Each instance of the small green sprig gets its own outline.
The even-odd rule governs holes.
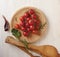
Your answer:
[[[45,21],[45,23],[40,25],[40,29],[43,29],[44,27],[47,23]]]
[[[21,32],[20,32],[16,29],[12,28],[14,29],[11,30],[12,34],[13,35],[17,38],[21,37]]]
[[[21,32],[16,29],[13,28],[11,31],[12,32],[12,36],[13,34],[16,38],[17,39],[24,44],[25,48],[28,49],[28,42],[25,40],[20,40],[21,34]]]

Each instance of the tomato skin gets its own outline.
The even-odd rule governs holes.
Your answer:
[[[27,12],[24,14],[25,18],[29,17],[29,13]]]
[[[31,15],[33,19],[36,19],[37,18],[36,14],[32,14],[34,15]]]
[[[37,21],[36,19],[33,20],[35,24]]]
[[[29,20],[28,24],[29,22],[29,26],[33,25],[33,21],[31,20]]]
[[[29,23],[26,23],[25,26],[27,29],[29,27]]]
[[[26,36],[30,35],[26,32],[23,32],[24,37],[25,36]]]
[[[34,31],[34,26],[32,24],[30,27],[31,32],[33,29]]]
[[[40,21],[38,19],[36,23],[39,24],[40,24]]]
[[[30,20],[32,19],[29,17],[26,19],[28,23],[29,19]]]
[[[25,16],[21,16],[19,19],[21,19],[19,20],[23,22],[25,20]]]
[[[21,30],[24,31],[26,29],[23,27],[21,27]]]
[[[38,31],[37,30],[33,30],[32,33],[34,34],[38,34]]]
[[[20,28],[19,24],[16,24],[14,27],[14,28],[19,29]]]
[[[20,17],[20,21],[23,21],[23,19],[24,18]]]
[[[29,12],[29,14],[34,14],[35,13],[33,9],[30,9]]]
[[[21,28],[23,25],[23,28],[25,24],[23,23],[25,22],[20,22],[19,26],[20,24]]]
[[[28,33],[30,30],[28,27],[27,29]]]

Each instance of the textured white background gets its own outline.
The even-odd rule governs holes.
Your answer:
[[[48,20],[49,24],[49,28],[48,33],[45,38],[41,41],[36,43],[37,45],[41,45],[48,44],[55,46],[58,50],[60,53],[60,0],[0,0],[0,57],[29,57],[27,54],[15,47],[11,45],[5,43],[5,40],[6,36],[10,35],[10,33],[6,32],[5,33],[3,28],[4,24],[4,21],[2,17],[2,15],[5,15],[8,21],[10,22],[11,19],[13,15],[17,10],[26,6],[32,6],[42,10],[45,14]]]

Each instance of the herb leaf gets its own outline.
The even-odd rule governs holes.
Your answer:
[[[11,31],[13,36],[14,35],[17,39],[18,38],[22,35],[21,34],[18,30],[13,28]]]
[[[12,36],[13,34],[19,41],[23,43],[26,49],[28,49],[28,42],[25,40],[20,40],[19,37],[21,37],[21,33],[16,29],[13,28],[11,31],[12,32]]]
[[[42,25],[41,23],[40,28],[41,29],[45,28],[44,27],[47,23],[46,22]]]

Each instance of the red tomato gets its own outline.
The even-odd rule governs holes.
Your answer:
[[[30,32],[31,31],[30,28],[27,28],[27,31]]]
[[[21,30],[24,31],[26,30],[25,27],[21,27]]]
[[[25,36],[26,36],[30,35],[26,32],[23,32],[24,37]]]
[[[37,30],[33,30],[32,33],[37,34],[38,34],[38,31]]]
[[[30,9],[29,12],[29,14],[34,14],[35,13],[33,9]]]
[[[34,15],[31,15],[33,19],[36,19],[37,18],[36,14],[32,14]]]
[[[38,20],[35,22],[38,24],[40,24],[40,21]]]
[[[28,23],[30,24],[28,25],[33,25],[33,21],[31,20],[30,19]]]
[[[30,18],[29,16],[26,20],[28,21],[32,19]]]
[[[30,30],[34,30],[34,26],[32,24],[30,27]]]
[[[25,18],[29,17],[29,13],[27,12],[24,14]]]
[[[26,28],[29,27],[29,23],[27,22],[25,25]]]
[[[35,24],[37,21],[36,19],[33,20]]]
[[[14,27],[14,28],[19,29],[20,28],[19,24],[16,24]]]
[[[20,21],[24,21],[24,18],[26,17],[22,16],[18,19],[20,19]]]

